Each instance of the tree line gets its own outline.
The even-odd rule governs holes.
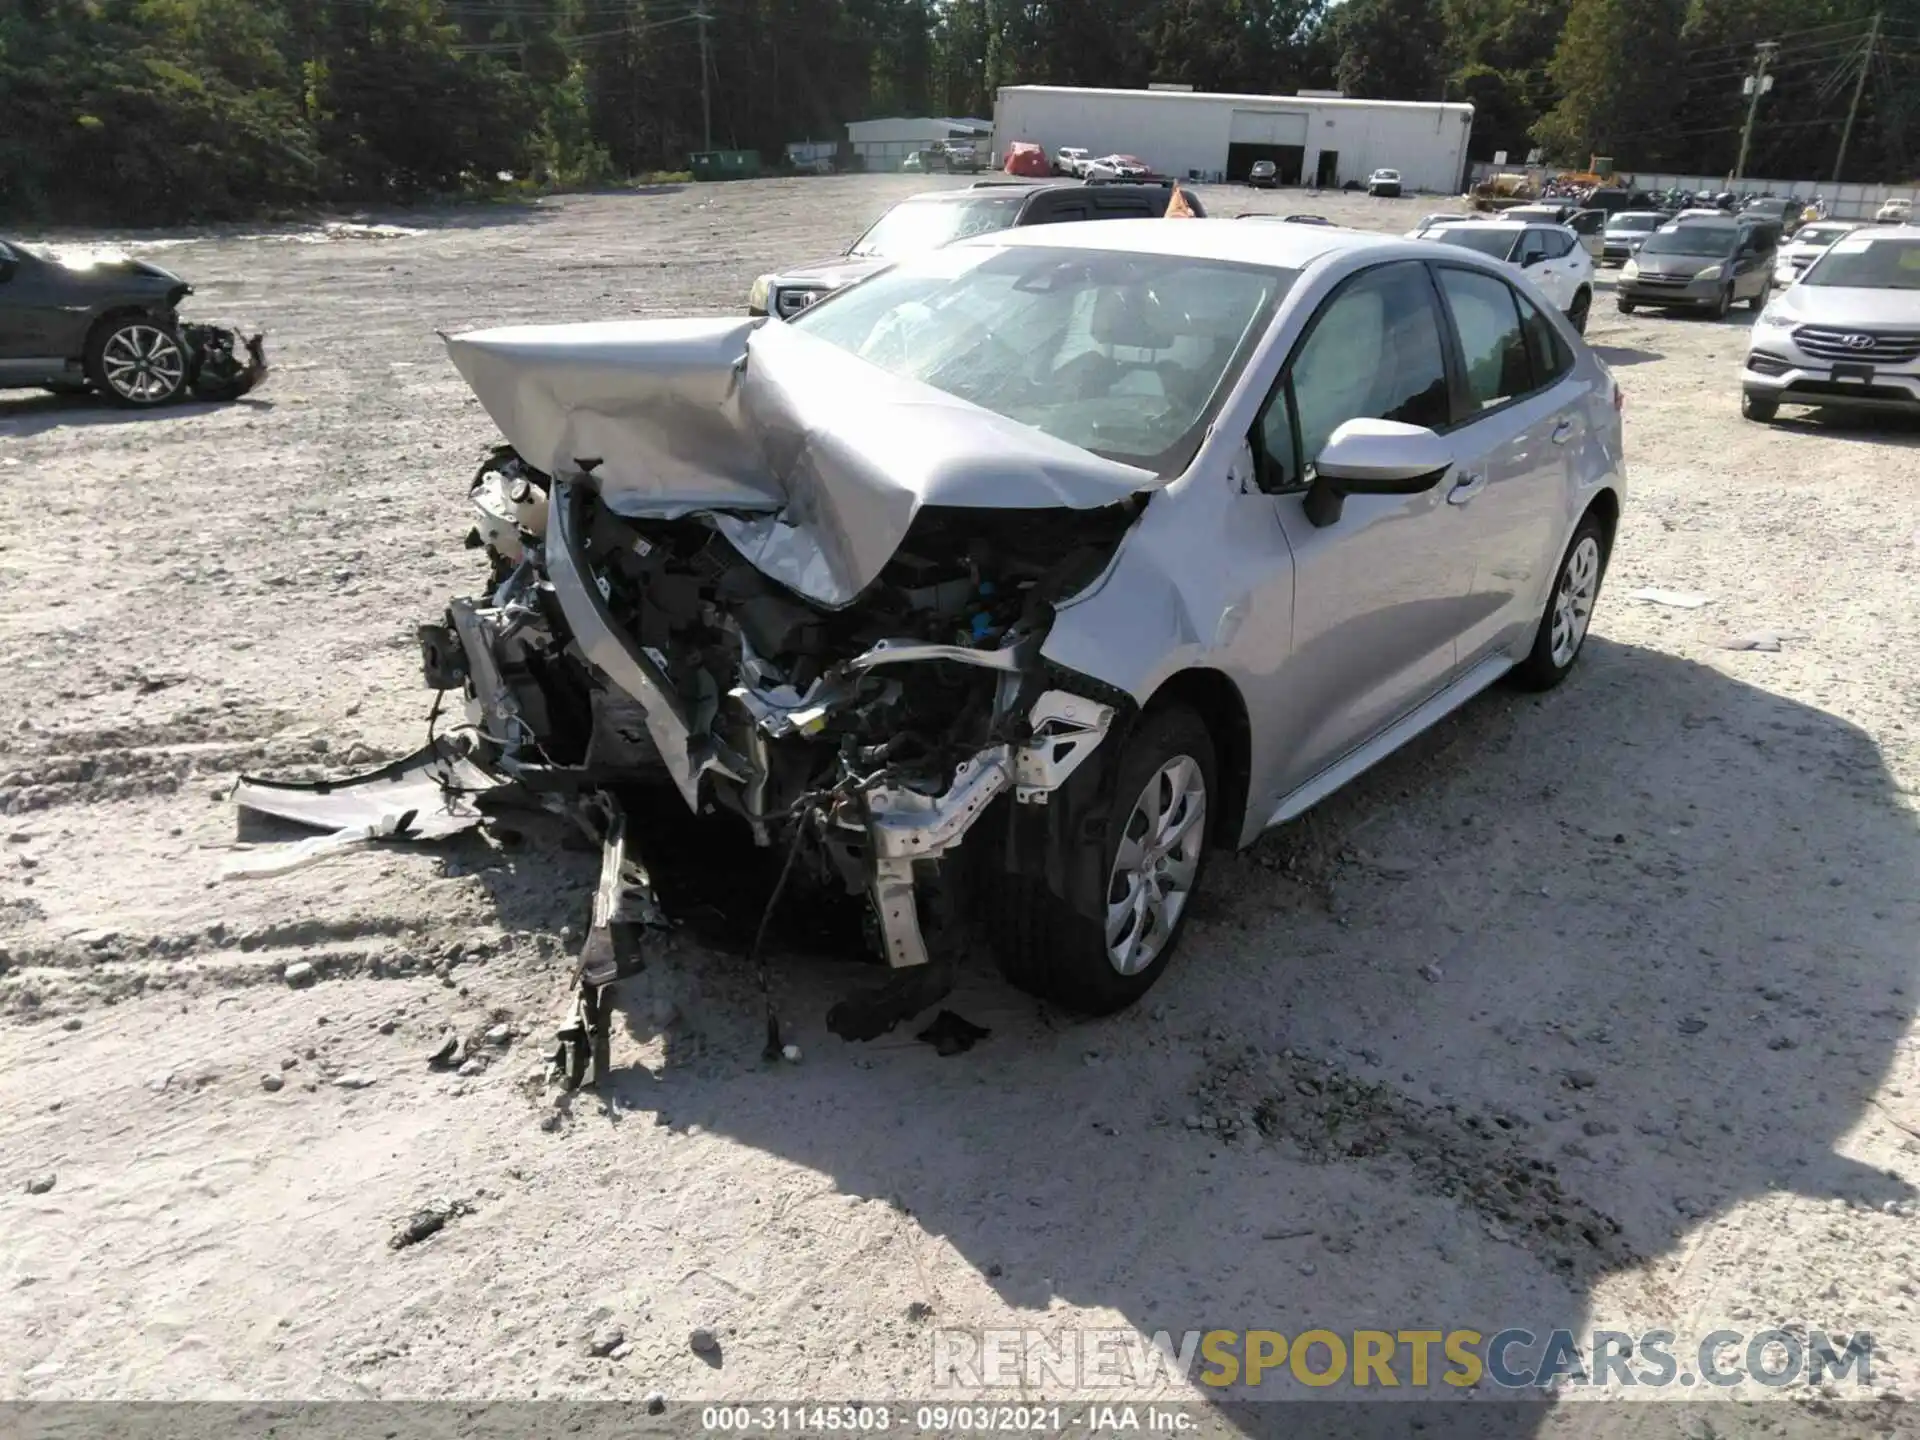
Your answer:
[[[1610,154],[1622,170],[1725,174],[1736,161],[1758,42],[1773,42],[1746,173],[1828,178],[1851,105],[1845,179],[1908,182],[1916,170],[1914,112],[1920,109],[1920,0],[1141,0],[0,0],[0,215],[131,224],[238,215],[323,201],[368,203],[483,191],[507,182],[578,187],[684,165],[710,129],[716,147],[759,150],[776,162],[787,140],[840,138],[845,121],[882,115],[991,116],[996,89],[1021,82],[1135,87],[1162,81],[1253,94],[1336,87],[1353,96],[1472,101],[1475,158],[1543,152],[1580,167],[1591,153]]]

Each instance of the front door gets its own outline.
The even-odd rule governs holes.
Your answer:
[[[1271,701],[1273,773],[1255,777],[1255,801],[1273,805],[1443,688],[1455,672],[1457,643],[1467,623],[1473,563],[1468,514],[1445,501],[1448,482],[1411,496],[1350,496],[1337,522],[1321,528],[1308,519],[1303,503],[1315,457],[1341,423],[1354,418],[1384,418],[1441,428],[1451,415],[1443,334],[1433,285],[1423,264],[1407,261],[1374,267],[1346,282],[1323,306],[1283,371],[1252,436],[1262,488],[1270,493],[1294,563],[1293,649]]]

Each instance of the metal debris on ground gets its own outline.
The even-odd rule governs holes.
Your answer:
[[[419,1243],[437,1233],[455,1218],[473,1213],[474,1208],[471,1202],[458,1198],[436,1197],[411,1213],[389,1240],[390,1248],[397,1250]]]
[[[933,1045],[940,1056],[945,1057],[964,1053],[992,1034],[989,1029],[976,1025],[954,1012],[943,1008],[926,1028],[920,1031],[917,1037],[920,1041]]]
[[[1651,587],[1644,587],[1628,593],[1630,598],[1670,608],[1697,609],[1709,604],[1711,597],[1698,592],[1677,591]]]

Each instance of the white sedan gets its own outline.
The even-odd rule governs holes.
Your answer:
[[[1484,220],[1468,222],[1451,222],[1422,228],[1417,237],[1465,247],[1524,271],[1532,282],[1567,315],[1577,331],[1584,332],[1592,305],[1594,265],[1592,259],[1573,231],[1564,225],[1502,220]]]

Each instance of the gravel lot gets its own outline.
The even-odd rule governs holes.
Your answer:
[[[950,1002],[992,1039],[948,1060],[905,1034],[853,1048],[826,1035],[825,1006],[864,975],[844,958],[793,953],[780,961],[781,1010],[801,1064],[763,1067],[756,986],[742,959],[681,936],[631,988],[612,1101],[556,1105],[538,1081],[595,862],[537,825],[518,843],[355,854],[277,881],[218,880],[237,822],[219,793],[237,772],[356,766],[418,745],[426,718],[412,631],[479,574],[461,543],[467,478],[493,433],[433,334],[487,324],[736,311],[759,270],[835,251],[918,179],[847,177],[561,198],[525,208],[377,217],[412,232],[191,234],[156,256],[194,281],[193,314],[263,325],[277,372],[247,402],[134,417],[47,395],[0,395],[0,637],[17,697],[0,790],[0,1398],[926,1397],[936,1326],[1333,1328],[1871,1329],[1878,1345],[1871,1390],[1920,1394],[1914,1227],[1920,1120],[1914,1017],[1920,938],[1920,427],[1807,419],[1764,428],[1739,419],[1736,369],[1747,323],[1616,315],[1605,280],[1590,337],[1625,385],[1632,498],[1581,672],[1544,699],[1497,690],[1304,820],[1217,867],[1178,963],[1143,1008],[1094,1024],[1050,1014],[979,967]],[[1200,190],[1213,212],[1305,209],[1396,230],[1437,203]],[[471,1205],[422,1244],[390,1249],[394,1228],[436,1196]],[[473,1040],[475,1074],[437,1074],[424,1062],[449,1024]],[[1645,585],[1706,594],[1695,611],[1629,599]],[[613,1326],[626,1345],[603,1358],[582,1341]],[[719,1336],[717,1358],[688,1348],[693,1326]],[[1766,630],[1778,651],[1727,648]]]

